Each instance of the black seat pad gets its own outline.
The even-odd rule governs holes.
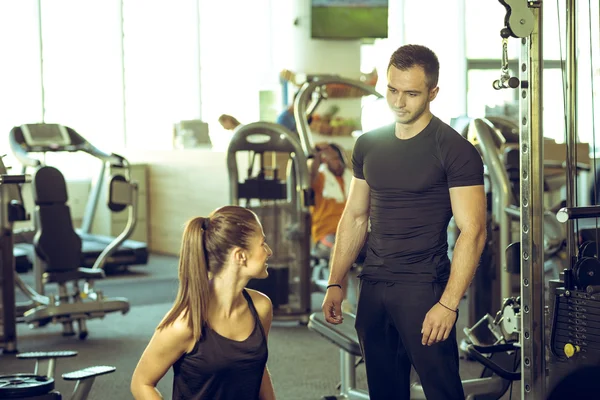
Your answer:
[[[310,315],[309,319],[308,328],[320,334],[335,344],[349,353],[358,357],[362,356],[355,328],[355,318],[353,315],[344,313],[343,317],[344,321],[342,324],[334,325],[327,322],[322,312],[317,312]]]
[[[53,167],[45,166],[38,169],[32,180],[33,195],[36,206],[36,219],[38,228],[33,243],[37,254],[46,264],[45,272],[52,273],[76,272],[82,265],[82,250],[81,240],[73,228],[70,210],[66,203],[68,199],[65,180],[61,172]]]

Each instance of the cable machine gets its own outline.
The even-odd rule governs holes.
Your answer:
[[[506,9],[505,26],[501,31],[503,54],[501,78],[493,83],[495,89],[518,88],[520,103],[519,109],[520,133],[519,147],[520,151],[520,222],[521,288],[520,306],[522,355],[521,360],[521,396],[523,400],[545,398],[545,391],[544,278],[543,213],[544,209],[543,163],[542,96],[542,1],[498,0]],[[511,77],[508,70],[507,45],[509,37],[520,38],[521,48],[519,67],[519,78]]]
[[[291,131],[278,124],[266,122],[255,122],[237,127],[230,142],[227,152],[227,165],[229,177],[231,204],[244,206],[254,211],[259,217],[263,225],[267,239],[274,253],[269,262],[269,277],[265,279],[254,279],[249,282],[248,287],[258,290],[268,295],[273,303],[275,321],[295,321],[306,324],[311,311],[310,262],[310,244],[311,222],[309,208],[312,203],[312,195],[306,158],[299,142]],[[284,170],[280,170],[276,161],[272,161],[272,168],[266,166],[266,158],[276,158],[278,154],[285,157]],[[245,162],[243,155],[249,157]]]
[[[566,206],[557,212],[558,221],[567,224],[567,251],[570,267],[561,274],[561,279],[550,284],[549,303],[545,305],[544,274],[544,227],[543,223],[544,207],[544,141],[542,125],[542,74],[543,70],[542,35],[542,1],[512,0],[498,0],[506,9],[505,26],[501,31],[503,50],[501,77],[492,83],[495,89],[515,88],[519,91],[520,107],[519,121],[520,183],[520,236],[521,290],[519,319],[522,354],[521,363],[521,399],[546,399],[548,392],[570,373],[584,365],[600,365],[600,329],[596,330],[595,323],[600,328],[600,306],[600,296],[595,293],[600,287],[600,262],[598,258],[598,226],[595,230],[596,241],[579,243],[579,219],[600,218],[600,206],[578,206],[577,189],[577,11],[575,0],[566,0],[567,32],[566,74],[563,74],[563,90],[565,94],[565,135],[567,176],[566,181]],[[509,37],[520,39],[521,47],[518,77],[510,77],[506,47]],[[590,41],[591,37],[591,15],[590,11]],[[588,0],[588,10],[592,6]]]

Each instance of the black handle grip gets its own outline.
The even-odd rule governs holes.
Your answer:
[[[517,381],[521,379],[521,373],[519,372],[508,371],[497,364],[490,359],[484,356],[482,353],[488,354],[516,350],[518,348],[511,344],[504,344],[488,346],[476,346],[471,344],[466,347],[467,353],[473,358],[491,370],[497,375],[504,379],[511,381]]]
[[[0,184],[20,184],[25,183],[30,181],[30,176],[28,175],[13,175],[3,174],[1,175],[0,176]]]

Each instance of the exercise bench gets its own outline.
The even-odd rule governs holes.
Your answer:
[[[355,328],[355,315],[344,313],[343,317],[344,323],[337,325],[330,324],[326,321],[322,312],[317,312],[310,315],[308,327],[330,341],[338,347],[340,352],[340,391],[338,395],[324,397],[323,400],[345,399],[350,400],[369,400],[367,391],[356,388],[356,376],[355,371],[357,357],[359,360],[362,356]],[[466,350],[471,357],[486,367],[483,372],[481,378],[462,380],[466,400],[470,400],[480,396],[499,399],[510,387],[512,382],[520,380],[521,376],[520,372],[516,372],[505,369],[502,365],[510,365],[514,358],[511,354],[510,359],[501,359],[501,366],[485,355],[505,355],[520,351],[520,347],[514,343],[508,343],[489,346],[477,346],[472,344],[468,345]],[[411,399],[422,400],[426,399],[422,386],[415,380],[411,385]]]

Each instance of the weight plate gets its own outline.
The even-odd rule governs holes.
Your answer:
[[[54,389],[54,379],[43,376],[31,374],[15,374],[11,375],[4,375],[0,376],[0,398],[5,399],[14,399],[37,396],[49,393]]]

